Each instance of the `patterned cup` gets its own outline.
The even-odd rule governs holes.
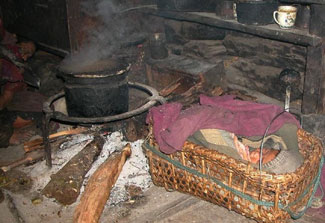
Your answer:
[[[297,7],[293,6],[279,6],[277,11],[274,11],[273,13],[273,17],[275,21],[280,27],[280,28],[285,29],[291,28],[294,26],[296,18],[297,11]]]

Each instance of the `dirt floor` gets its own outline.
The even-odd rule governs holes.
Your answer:
[[[113,189],[110,200],[106,205],[99,222],[133,222],[137,223],[148,222],[218,222],[233,223],[254,221],[234,212],[202,200],[195,197],[177,192],[168,192],[163,188],[154,186],[151,182],[146,161],[142,152],[141,146],[144,136],[136,132],[131,142],[135,157],[127,164],[130,171],[123,174],[127,177],[117,182],[117,188]],[[57,142],[58,151],[53,156],[53,169],[48,169],[44,160],[15,168],[0,176],[0,187],[4,197],[0,198],[0,223],[19,222],[33,223],[37,222],[58,223],[72,222],[74,211],[80,199],[70,205],[63,205],[52,198],[48,198],[42,194],[42,190],[49,181],[51,175],[57,171],[64,165],[88,143],[92,134],[79,134],[72,137],[66,137]],[[56,71],[56,66],[61,58],[42,52],[38,52],[32,62],[38,73],[45,73],[42,77],[45,83],[39,91],[32,90],[32,95],[27,93],[23,96],[16,98],[9,107],[9,111],[18,111],[23,112],[34,121],[34,125],[25,130],[30,133],[29,141],[41,136],[42,102],[46,98],[62,89],[62,82],[53,77]],[[80,192],[82,193],[89,175],[114,151],[122,148],[132,136],[127,137],[122,130],[117,132],[118,127],[114,127],[106,137],[106,143],[101,153],[86,176]],[[12,161],[20,159],[24,156],[23,144],[0,149],[0,165],[4,166]],[[321,208],[309,209],[301,219],[294,220],[288,222],[301,223],[313,222],[318,223],[324,222],[325,216],[325,206]],[[257,92],[247,90],[248,94],[256,97],[260,101],[282,105],[282,102],[266,96]],[[59,122],[51,122],[51,133],[72,127]],[[135,70],[133,76],[129,76],[131,81],[141,81],[143,74],[138,74],[144,70]],[[139,186],[130,194],[130,189],[124,187],[131,182]],[[32,103],[22,103],[24,97],[29,98]],[[226,69],[226,73],[232,71]],[[126,189],[128,194],[124,195]]]
[[[236,223],[241,222],[246,223],[255,221],[229,210],[191,196],[177,192],[167,192],[164,188],[153,186],[138,198],[124,202],[114,207],[106,207],[100,219],[101,223],[116,222],[120,223],[129,222],[141,223],[146,222],[193,222],[191,223],[215,222]],[[32,223],[36,222],[61,223],[72,222],[72,214],[76,205],[64,206],[59,205],[53,201],[44,198],[40,201],[34,203],[30,193],[24,195],[14,194],[6,194],[6,200],[0,204],[1,212],[0,214],[1,222],[28,222]],[[309,211],[300,219],[287,221],[293,223],[322,223],[324,218],[323,214],[313,211]],[[8,209],[14,201],[16,209]],[[16,219],[24,219],[24,221],[19,221]]]

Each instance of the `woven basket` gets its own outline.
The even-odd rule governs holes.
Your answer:
[[[302,216],[307,208],[311,204],[312,198],[319,184],[321,169],[323,163],[322,148],[320,141],[315,137],[301,129],[297,131],[300,152],[304,157],[304,163],[295,172],[286,174],[276,174],[260,171],[256,168],[213,150],[199,146],[188,141],[184,143],[182,151],[167,155],[162,153],[158,150],[158,146],[151,133],[148,140],[142,145],[148,157],[152,179],[155,185],[164,187],[168,190],[175,190],[193,195],[203,199],[235,211],[243,215],[254,219],[259,222],[284,222],[291,217],[296,219]]]

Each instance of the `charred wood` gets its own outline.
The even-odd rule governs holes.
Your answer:
[[[85,175],[90,169],[92,164],[100,153],[103,146],[104,142],[103,138],[97,135],[85,148],[76,155],[60,170],[55,174],[51,176],[51,180],[42,191],[44,195],[50,198],[54,198],[62,204],[67,205],[74,203],[79,195],[81,186],[84,179]]]

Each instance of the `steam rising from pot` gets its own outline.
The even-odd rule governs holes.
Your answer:
[[[82,68],[90,66],[98,61],[107,59],[108,58],[121,47],[121,40],[125,39],[126,33],[130,33],[131,27],[127,26],[127,22],[119,16],[120,7],[113,3],[113,1],[101,0],[88,0],[81,2],[81,11],[86,19],[84,22],[88,21],[88,24],[91,23],[91,27],[86,27],[88,26],[81,27],[81,32],[85,32],[86,39],[79,48],[77,52],[67,56],[61,63],[60,68],[64,70],[82,70]]]

